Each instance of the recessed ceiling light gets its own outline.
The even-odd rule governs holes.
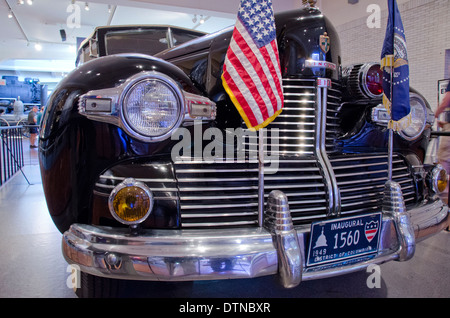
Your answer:
[[[34,46],[35,50],[37,51],[41,51],[42,49],[42,45],[40,43],[36,43]]]

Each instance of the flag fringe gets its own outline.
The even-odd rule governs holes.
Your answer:
[[[412,121],[412,116],[411,111],[409,114],[397,121],[390,119],[388,125],[388,129],[392,129],[396,132],[398,132],[407,128],[411,125]],[[388,112],[389,116],[392,117],[391,112],[391,108],[392,106],[390,100],[385,96],[387,95],[383,94],[383,104],[385,108]]]

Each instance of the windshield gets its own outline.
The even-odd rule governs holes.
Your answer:
[[[155,54],[169,48],[169,45],[167,37],[167,29],[147,29],[145,30],[138,30],[134,31],[128,30],[124,31],[108,32],[105,36],[106,55],[109,55],[123,53],[141,53],[151,55]]]
[[[185,30],[169,29],[165,28],[163,29],[143,29],[119,31],[111,31],[106,33],[105,40],[106,55],[109,55],[123,53],[139,53],[153,55],[173,46],[178,45],[200,36],[201,34]]]

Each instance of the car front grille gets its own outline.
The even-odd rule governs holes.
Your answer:
[[[301,225],[335,216],[381,211],[384,185],[388,177],[388,153],[372,154],[340,154],[337,141],[340,134],[338,113],[341,99],[341,87],[335,82],[326,90],[325,103],[318,102],[318,89],[315,79],[283,79],[285,102],[283,112],[268,126],[264,141],[266,148],[265,155],[271,158],[278,157],[279,161],[275,174],[270,169],[272,163],[265,163],[264,190],[265,202],[271,190],[281,190],[287,195],[294,225]],[[212,226],[221,227],[258,225],[258,162],[228,162],[205,163],[199,160],[188,163],[174,163],[180,191],[180,203],[182,226],[199,228]],[[406,203],[414,203],[416,198],[415,184],[407,163],[400,155],[394,155],[393,180],[401,184]],[[247,138],[244,143],[249,155],[257,148],[257,138]],[[325,122],[324,136],[320,137],[319,114],[325,112]],[[322,142],[326,160],[320,160],[318,153]],[[323,170],[330,170],[328,180]],[[278,138],[272,138],[276,129]],[[332,201],[338,195],[338,203]]]
[[[203,163],[198,161],[193,163],[176,164],[175,168],[179,185],[182,227],[226,227],[258,224],[258,163]],[[271,190],[281,190],[287,195],[294,225],[308,224],[315,221],[326,219],[329,215],[328,189],[316,159],[304,157],[281,157],[277,173],[264,176],[264,195],[266,200]],[[368,213],[381,210],[384,185],[387,180],[388,168],[388,154],[373,154],[367,155],[353,154],[332,156],[330,158],[337,181],[340,195],[340,215],[345,216],[363,213]],[[393,180],[401,185],[406,204],[415,202],[416,194],[413,179],[406,162],[401,156],[394,155]]]
[[[265,159],[278,157],[278,161],[265,160],[264,191],[265,202],[271,190],[281,190],[287,195],[294,225],[303,225],[333,217],[368,213],[381,210],[384,185],[388,177],[388,153],[362,154],[341,154],[339,150],[338,138],[340,134],[338,114],[341,96],[339,84],[333,82],[332,87],[325,90],[326,95],[321,97],[315,79],[285,79],[283,83],[285,98],[284,111],[266,129],[264,141],[266,145]],[[156,200],[178,199],[182,228],[190,228],[258,226],[258,190],[259,170],[256,154],[257,138],[247,138],[244,142],[247,155],[242,159],[219,158],[213,162],[206,162],[202,159],[190,158],[181,158],[173,163],[173,179],[155,185],[151,180],[134,178],[145,183],[156,192]],[[413,175],[406,160],[400,154],[395,154],[393,160],[393,180],[401,185],[406,204],[416,203],[417,195]],[[96,193],[105,196],[122,180],[129,176],[109,175],[103,174],[94,188]],[[161,197],[158,193],[167,195],[164,189],[170,189],[170,198]],[[275,129],[279,138],[273,138]]]

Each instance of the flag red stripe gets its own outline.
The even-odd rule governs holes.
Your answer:
[[[232,65],[238,74],[243,83],[242,82],[242,86],[237,85],[239,88],[240,95],[235,93],[235,95],[242,107],[245,112],[246,114],[249,110],[253,115],[256,110],[253,110],[251,106],[247,100],[246,104],[249,107],[243,107],[240,101],[245,99],[251,96],[256,103],[255,106],[259,106],[260,112],[263,119],[267,114],[267,110],[265,107],[261,107],[264,103],[261,96],[253,93],[256,88],[256,86],[252,78],[247,71],[242,65],[236,54],[230,49],[227,56],[229,61]]]
[[[224,66],[224,71],[223,76],[229,87],[234,93],[234,95],[243,111],[244,111],[248,119],[252,126],[252,127],[258,125],[258,121],[255,116],[253,112],[253,111],[249,111],[249,109],[251,110],[251,108],[247,101],[243,96],[242,93],[238,94],[235,93],[241,90],[240,89],[236,84],[227,70],[227,68],[225,64]]]
[[[235,66],[253,97],[257,102],[260,107],[263,118],[267,118],[270,117],[267,107],[266,103],[263,98],[259,92],[255,83],[245,67],[241,63],[241,62],[235,53],[233,59],[230,59]],[[253,53],[248,44],[242,36],[239,31],[233,33],[233,37],[240,50],[249,61],[251,65],[260,78],[262,83],[267,82],[268,80],[264,73],[262,67],[257,58]],[[264,84],[263,87],[271,101],[272,104],[277,101],[271,98],[271,94],[267,92],[267,89]]]
[[[257,76],[261,78],[261,86],[264,86],[267,97],[270,98],[270,103],[265,103],[270,105],[273,113],[282,108],[283,100],[282,90],[280,82],[281,77],[281,73],[279,69],[279,62],[276,41],[272,41],[267,45],[258,49],[253,39],[247,31],[238,20],[236,27],[241,33],[242,40],[237,43],[241,49],[244,45],[249,49],[245,51],[246,56],[251,56],[256,58],[253,65],[257,67]]]
[[[230,63],[231,63],[241,79],[245,88],[241,86],[241,92],[245,98],[246,93],[251,95],[254,100],[259,108],[260,111],[263,118],[269,117],[268,116],[267,108],[265,106],[265,102],[261,95],[259,94],[256,83],[253,80],[252,76],[248,73],[247,68],[242,65],[241,61],[237,55],[241,52],[236,53],[230,49],[227,54],[227,57]],[[245,56],[248,58],[250,63],[255,63],[253,54],[251,54],[251,59],[250,56]],[[233,37],[237,34],[239,32],[234,32]],[[246,91],[242,90],[246,89]]]
[[[273,74],[275,75],[273,75],[277,89],[279,95],[282,102],[279,108],[280,109],[282,108],[284,100],[283,89],[281,84],[282,82],[281,66],[279,58],[278,46],[276,41],[272,41],[271,43],[272,49],[275,55],[276,63],[276,65],[272,63],[273,69],[274,67]]]
[[[277,68],[279,68],[279,64],[275,65],[270,57],[270,55],[266,47],[263,47],[259,50],[261,50],[263,54],[262,55],[272,75],[276,88],[277,91],[273,91],[273,94],[278,94],[281,102],[283,99],[283,92],[282,88],[280,84],[280,79],[278,76]],[[275,111],[281,108],[281,103],[278,103],[278,102],[275,96],[272,97],[276,100],[271,104],[274,105]],[[270,45],[274,51],[274,53],[277,52],[275,43],[273,40]],[[276,62],[279,63],[279,61]]]

